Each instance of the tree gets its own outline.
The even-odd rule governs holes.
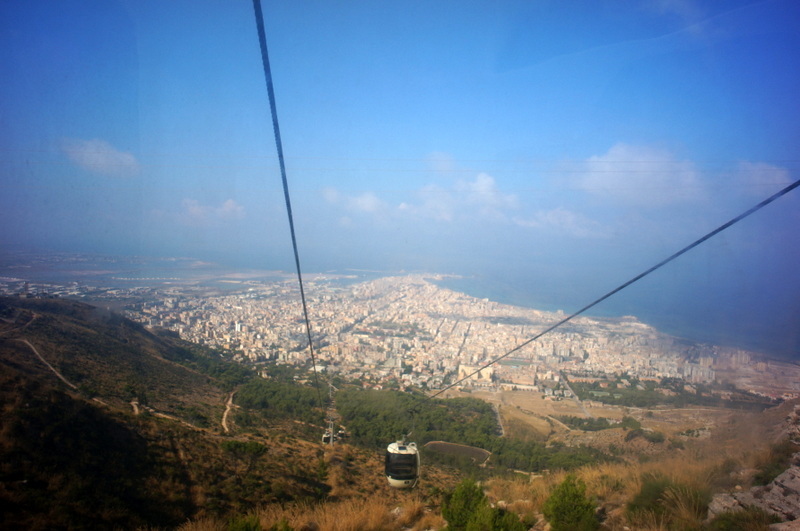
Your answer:
[[[222,448],[233,460],[236,464],[237,476],[247,475],[253,467],[258,458],[268,451],[264,445],[254,441],[247,441],[247,442],[232,440],[226,440],[221,443]]]
[[[451,495],[447,497],[442,506],[442,516],[447,520],[449,529],[456,531],[465,530],[468,522],[481,506],[487,504],[485,495],[476,482],[470,479],[464,479],[456,488]]]
[[[480,486],[470,479],[466,479],[457,486],[453,493],[446,498],[442,507],[442,515],[448,521],[448,530],[459,531],[523,531],[529,527],[522,523],[516,514],[497,508],[491,507]]]
[[[489,503],[484,503],[470,518],[466,526],[465,531],[525,531],[530,527],[523,523],[517,515],[499,508],[489,506]]]
[[[565,479],[551,494],[543,506],[543,513],[550,523],[552,531],[591,531],[599,528],[599,522],[595,515],[595,505],[585,494],[586,487],[583,481],[570,474]]]

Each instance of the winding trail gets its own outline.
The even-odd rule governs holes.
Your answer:
[[[141,414],[143,410],[146,410],[154,416],[178,422],[193,429],[207,431],[204,429],[196,426],[186,421],[172,415],[158,412],[150,407],[141,405],[135,398],[130,404],[135,415]],[[67,386],[74,390],[78,390],[77,386],[68,380],[54,367],[47,361],[33,344],[28,339],[14,338],[9,338],[9,340],[21,342],[28,346],[31,350],[46,367]],[[233,403],[233,396],[236,392],[232,392],[228,399],[226,410],[223,416],[222,424],[226,434],[229,430],[227,424],[227,416],[231,409],[236,406]],[[35,321],[40,316],[34,312],[31,319],[26,323],[19,327],[0,332],[0,336],[23,330]],[[91,400],[104,406],[111,408],[111,405],[98,397],[93,397]],[[7,318],[2,321],[9,322]]]
[[[13,328],[0,332],[0,335],[5,335],[14,332],[26,329],[29,326],[40,316],[34,312],[33,312],[30,320],[23,325],[15,328]],[[3,318],[2,321],[9,324],[13,324],[17,321],[11,319]]]
[[[226,403],[226,408],[222,418],[221,424],[223,429],[226,434],[230,432],[227,422],[227,418],[231,410],[235,406],[233,403],[233,398],[236,391],[230,392],[230,394]]]
[[[33,344],[32,344],[26,339],[15,339],[15,340],[26,344],[43,363],[61,380],[67,385],[71,388],[77,390],[77,386],[70,382],[56,369],[52,365],[46,361]]]

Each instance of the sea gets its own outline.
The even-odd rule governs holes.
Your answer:
[[[691,341],[755,351],[764,356],[787,360],[800,360],[800,328],[797,315],[788,310],[772,312],[742,304],[733,294],[690,286],[682,291],[651,281],[629,288],[588,309],[583,315],[598,317],[633,316],[665,333]],[[291,281],[297,278],[294,272],[229,267],[188,257],[158,258],[67,253],[5,252],[0,255],[0,280],[22,278],[35,282],[73,283],[120,288],[143,284],[167,286],[191,281],[224,290],[241,288],[237,280]],[[584,286],[547,284],[524,275],[479,275],[448,272],[435,281],[440,286],[478,298],[545,311],[562,311],[566,315],[571,315],[602,297],[607,291],[592,292]],[[435,272],[341,269],[310,273],[308,278],[321,278],[342,283],[360,282],[387,276]]]

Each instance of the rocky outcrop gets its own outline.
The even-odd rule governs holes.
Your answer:
[[[713,518],[721,513],[740,510],[750,506],[756,507],[775,515],[784,521],[794,521],[800,519],[800,467],[796,464],[800,462],[800,453],[796,453],[793,458],[794,464],[767,485],[754,487],[746,491],[719,494],[715,495],[709,506],[709,519]]]
[[[788,439],[797,443],[800,443],[800,404],[795,404],[792,412],[788,414],[784,422],[783,431]]]
[[[769,527],[772,529],[800,529],[800,452],[793,455],[791,466],[767,485],[754,487],[748,490],[739,492],[718,494],[714,496],[709,506],[708,516],[709,520],[722,513],[741,510],[747,507],[757,507],[780,518],[784,523]],[[784,423],[781,436],[795,442],[800,441],[800,405],[796,404],[791,412],[787,416]]]

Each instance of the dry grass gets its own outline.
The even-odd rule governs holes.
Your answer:
[[[622,530],[626,526],[647,531],[667,529],[676,525],[683,529],[698,528],[705,515],[705,493],[710,492],[726,456],[709,459],[704,456],[690,454],[683,456],[671,456],[643,463],[603,463],[584,467],[572,472],[586,484],[586,493],[603,507],[606,514],[605,528]],[[528,479],[496,479],[486,483],[487,493],[493,502],[502,501],[508,509],[526,518],[539,516],[543,505],[554,488],[563,481],[566,474],[562,471]],[[649,475],[668,479],[673,486],[664,494],[665,513],[643,511],[633,518],[626,511],[627,504],[638,494],[642,487],[642,478]]]
[[[348,500],[343,502],[311,505],[295,505],[283,506],[273,505],[259,511],[259,520],[262,527],[268,529],[283,522],[296,529],[343,531],[356,531],[361,529],[378,531],[391,529],[392,518],[386,505],[376,500]]]
[[[686,452],[643,463],[604,463],[588,466],[572,472],[587,486],[587,495],[596,500],[605,512],[604,528],[614,531],[630,528],[645,531],[700,528],[706,510],[704,494],[713,489],[722,470],[730,470],[732,457],[724,455],[710,457],[702,452]],[[429,502],[421,489],[398,499],[379,491],[366,495],[353,495],[319,504],[304,504],[270,505],[255,512],[263,529],[285,523],[295,529],[330,531],[382,530],[403,529],[418,531],[444,528],[447,524],[438,513],[428,509]],[[540,520],[542,507],[552,491],[566,477],[563,471],[539,476],[489,480],[484,486],[491,501],[500,504],[528,521]],[[645,510],[631,515],[627,510],[627,504],[641,491],[644,477],[664,477],[672,484],[664,493],[658,510]],[[225,524],[212,519],[203,519],[181,527],[181,531],[218,531],[226,528]],[[334,473],[336,467],[331,467],[330,472]]]
[[[397,525],[403,527],[410,527],[420,519],[425,513],[426,505],[418,493],[401,505],[398,509],[396,519]]]
[[[549,494],[550,482],[544,477],[522,478],[512,480],[502,479],[492,479],[484,484],[484,488],[491,502],[503,505],[507,509],[529,520],[539,517],[540,509]]]
[[[304,504],[280,506],[274,505],[261,509],[258,513],[260,523],[263,528],[268,529],[283,522],[295,529],[334,531],[372,531],[393,530],[401,528],[410,529],[426,529],[442,527],[444,523],[440,516],[427,513],[425,504],[420,496],[414,495],[398,507],[391,507],[385,498],[379,495],[374,495],[365,499],[354,499],[310,505]]]
[[[596,501],[605,514],[603,528],[612,531],[631,529],[646,531],[701,528],[709,493],[748,484],[748,477],[738,472],[766,461],[770,450],[765,440],[757,440],[750,425],[748,435],[740,436],[746,425],[732,413],[719,430],[721,434],[707,440],[689,440],[686,450],[665,452],[646,460],[595,464],[571,472],[586,484],[587,495]],[[256,512],[261,525],[266,529],[283,522],[295,529],[318,530],[374,530],[403,529],[416,531],[445,528],[446,523],[437,511],[428,508],[437,503],[425,495],[435,486],[442,491],[452,490],[454,478],[434,480],[435,468],[428,469],[425,484],[432,488],[399,493],[385,487],[380,481],[379,462],[375,456],[365,457],[351,449],[343,447],[326,456],[329,483],[333,489],[330,500],[323,504],[270,506]],[[489,499],[529,521],[542,520],[541,508],[554,488],[564,480],[565,472],[555,472],[539,476],[519,476],[514,479],[494,478],[483,484]],[[628,505],[640,493],[649,478],[664,478],[669,484],[657,500],[632,512]],[[208,518],[183,527],[182,531],[217,531],[226,527]],[[375,483],[364,484],[375,475]],[[758,417],[742,416],[748,420]]]
[[[425,507],[420,499],[416,498],[399,507],[392,509],[386,501],[377,495],[364,499],[350,499],[341,501],[312,504],[303,504],[269,505],[251,513],[263,529],[268,529],[286,524],[293,529],[311,531],[387,531],[401,528],[412,529],[429,529],[442,527],[445,523],[438,515],[426,514]],[[180,531],[224,531],[228,529],[228,521],[217,518],[205,518],[186,523],[179,528]],[[421,523],[426,526],[420,528]]]
[[[446,527],[446,522],[441,515],[433,513],[427,513],[416,523],[412,529],[414,531],[420,531],[442,529]]]
[[[505,426],[507,436],[523,440],[546,441],[549,436],[554,432],[554,427],[543,417],[539,415],[519,409],[512,405],[507,405],[500,408],[501,415]]]
[[[178,527],[178,531],[227,531],[228,527],[227,523],[216,518],[211,518],[209,517],[190,521]]]

